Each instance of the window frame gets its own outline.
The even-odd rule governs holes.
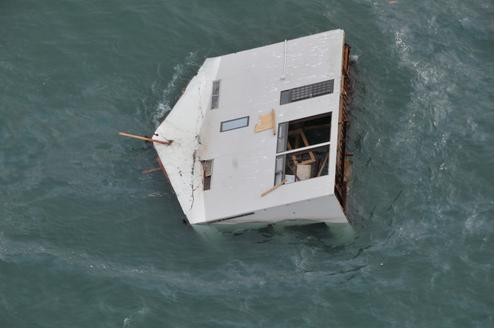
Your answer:
[[[319,114],[292,120],[278,123],[278,128],[275,157],[274,174],[274,185],[276,185],[285,179],[286,174],[287,156],[293,154],[304,152],[319,148],[328,147],[328,151],[329,157],[331,150],[332,138],[331,133],[332,131],[333,111],[323,113]],[[328,141],[292,149],[287,149],[287,144],[290,130],[289,129],[291,123],[309,121],[320,118],[325,118],[327,115],[330,119],[328,134],[329,133]],[[317,177],[321,177],[330,175],[330,167],[328,166],[327,173]],[[326,159],[329,161],[326,165],[330,165],[330,159]],[[317,178],[316,176],[309,179]]]
[[[286,172],[285,172],[287,160],[287,156],[293,153],[297,153],[306,152],[306,151],[319,148],[328,147],[328,156],[330,155],[331,149],[331,141],[309,146],[291,150],[284,151],[286,152],[277,153],[275,157],[274,181],[274,185],[280,182],[285,180]],[[330,175],[330,158],[327,159],[328,163],[325,165],[328,165],[327,174],[310,178],[303,181],[324,177]],[[282,170],[277,170],[278,159],[281,159],[282,166]],[[300,182],[296,180],[295,182],[289,184]]]
[[[210,109],[212,110],[220,108],[219,107],[220,91],[221,83],[221,79],[212,81],[212,86],[210,104]],[[217,88],[216,86],[217,84]],[[216,90],[216,94],[215,92]]]
[[[294,152],[300,149],[307,149],[318,146],[322,146],[331,143],[332,122],[333,116],[333,112],[332,111],[324,113],[310,116],[283,122],[280,122],[278,125],[277,139],[276,150],[276,155]],[[325,117],[330,116],[329,137],[327,141],[320,143],[302,147],[291,149],[287,149],[287,144],[290,130],[289,129],[291,123],[303,122]],[[284,148],[286,150],[280,150]]]
[[[222,121],[220,125],[220,131],[221,133],[239,129],[248,127],[250,122],[250,117],[248,116],[243,116],[245,117],[240,117],[235,119],[225,120],[227,121]],[[224,129],[224,124],[236,121],[240,121],[238,120],[246,120],[246,124],[245,125],[232,128],[228,129]]]

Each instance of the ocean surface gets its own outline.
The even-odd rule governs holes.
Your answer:
[[[493,2],[485,0],[418,0],[282,1],[76,0],[4,0],[0,2],[0,327],[483,327],[493,326]],[[348,209],[353,229],[329,229],[320,225],[199,233],[182,222],[184,217],[171,188],[160,172],[146,175],[142,171],[156,166],[154,149],[141,142],[118,137],[119,130],[150,134],[166,115],[206,57],[220,55],[336,28],[343,28],[352,47],[354,89],[348,146],[354,157]]]

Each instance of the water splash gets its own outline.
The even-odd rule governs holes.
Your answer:
[[[162,93],[159,101],[152,115],[152,121],[155,127],[158,127],[161,122],[167,114],[172,109],[175,99],[174,95],[177,94],[177,88],[184,84],[184,88],[186,88],[184,78],[189,75],[188,72],[193,68],[197,67],[197,54],[194,52],[190,52],[186,57],[184,62],[174,66],[174,72],[170,80],[165,88]]]

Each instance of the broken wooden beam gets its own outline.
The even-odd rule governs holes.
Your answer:
[[[286,183],[287,180],[285,178],[284,180],[278,183],[262,193],[261,196],[262,197],[263,197],[275,190]]]
[[[142,173],[145,174],[147,174],[155,172],[162,170],[161,167],[156,167],[158,168],[152,168],[144,170],[143,171]]]
[[[159,140],[144,136],[143,136],[132,134],[125,132],[119,132],[119,135],[135,139],[144,141],[149,142],[157,143],[167,145],[171,144],[174,141],[172,140]]]

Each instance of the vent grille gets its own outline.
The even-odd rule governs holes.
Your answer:
[[[287,90],[281,91],[280,101],[280,105],[287,104],[293,102],[315,97],[327,94],[333,93],[334,85],[334,79],[308,85]]]

